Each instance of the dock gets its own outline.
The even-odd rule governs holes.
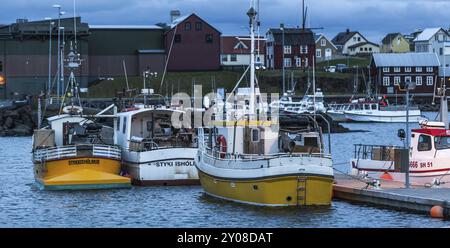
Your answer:
[[[442,207],[442,218],[450,218],[450,188],[426,188],[425,186],[413,185],[407,189],[403,183],[399,182],[380,180],[381,185],[380,189],[376,189],[363,181],[369,182],[371,180],[360,180],[354,177],[342,174],[335,174],[335,183],[333,189],[333,198],[356,202],[372,204],[389,207],[400,210],[407,210],[430,215],[432,208],[436,206]]]

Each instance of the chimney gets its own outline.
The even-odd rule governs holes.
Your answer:
[[[346,33],[349,34],[350,33],[350,29],[346,29]]]
[[[178,10],[172,10],[171,12],[170,10],[171,23],[172,23],[178,18],[181,16],[181,12]]]

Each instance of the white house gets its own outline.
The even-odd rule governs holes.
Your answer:
[[[441,66],[449,67],[450,63],[450,35],[447,31],[442,28],[427,28],[422,31],[414,40],[415,52],[427,52],[436,53],[441,64]]]
[[[250,63],[250,42],[249,37],[225,36],[221,36],[221,65],[227,67],[234,67],[248,66]],[[265,65],[265,54],[266,50],[265,41],[261,37],[257,43],[256,52],[256,62]]]
[[[366,54],[379,53],[380,51],[380,46],[377,44],[370,42],[361,42],[348,47],[348,55],[354,56],[357,55]]]
[[[338,49],[341,54],[345,55],[349,55],[350,53],[349,47],[353,46],[357,44],[362,43],[369,42],[363,35],[356,31],[351,31],[347,28],[346,32],[342,32],[337,35],[333,38],[332,42]]]

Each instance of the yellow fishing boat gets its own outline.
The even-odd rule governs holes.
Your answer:
[[[68,55],[66,67],[70,70],[69,80],[67,89],[62,96],[60,110],[58,115],[48,118],[48,126],[40,129],[41,118],[40,101],[39,105],[39,129],[34,131],[33,140],[33,157],[35,179],[40,189],[59,190],[98,189],[113,188],[123,188],[132,187],[130,178],[120,176],[121,170],[121,151],[119,147],[114,145],[113,128],[104,126],[97,123],[97,119],[106,117],[115,119],[115,115],[101,115],[112,108],[116,114],[117,110],[114,105],[95,115],[84,115],[80,99],[78,85],[75,79],[74,72],[81,64],[81,60],[71,44],[71,49]],[[50,88],[47,97],[52,92]]]
[[[215,99],[216,104],[212,108],[213,118],[206,126],[198,130],[199,149],[196,159],[196,164],[201,184],[205,192],[212,196],[241,203],[264,206],[286,206],[327,205],[331,204],[333,179],[333,173],[331,153],[331,147],[326,151],[321,130],[314,118],[320,118],[314,114],[300,115],[295,126],[280,128],[279,118],[276,109],[272,110],[269,103],[264,102],[264,97],[256,86],[255,71],[255,34],[256,12],[253,5],[247,14],[250,18],[251,41],[250,76],[250,88],[238,88],[239,82],[236,86],[237,92],[226,99]]]
[[[97,189],[116,188],[126,188],[131,186],[130,178],[120,176],[121,168],[121,151],[119,147],[100,143],[101,129],[107,129],[82,117],[68,115],[66,114],[52,117],[48,119],[50,126],[47,128],[36,130],[33,137],[33,158],[35,179],[40,189],[59,190]]]

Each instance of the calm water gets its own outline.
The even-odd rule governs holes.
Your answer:
[[[242,205],[215,199],[205,195],[200,187],[136,187],[124,190],[65,192],[40,191],[34,184],[31,159],[31,138],[0,138],[0,227],[438,227],[449,226],[450,222],[432,219],[422,215],[367,205],[353,204],[342,201],[334,201],[331,207],[283,208],[265,208]],[[350,160],[353,149],[352,144],[363,143],[393,144],[402,145],[396,136],[398,128],[405,128],[400,124],[345,124],[349,128],[370,131],[362,133],[337,134],[332,136],[334,163],[339,164]],[[336,165],[336,169],[348,171],[348,164]]]

